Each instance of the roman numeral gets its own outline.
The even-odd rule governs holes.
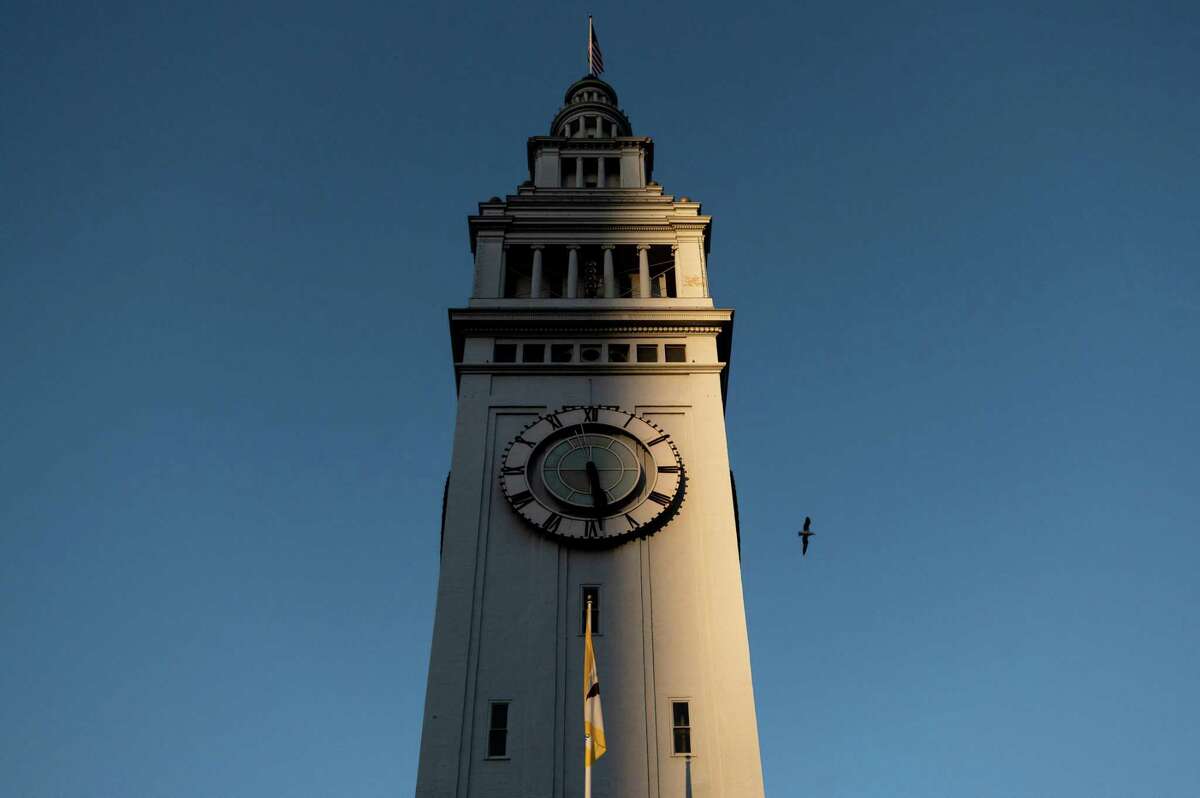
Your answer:
[[[526,445],[532,448],[535,444],[525,439],[521,436],[517,436],[514,440],[514,443],[518,443]]]
[[[534,498],[530,491],[522,491],[509,497],[509,499],[514,508],[519,509],[533,501]]]
[[[671,501],[670,497],[656,491],[653,491],[649,494],[648,499],[657,503],[664,507],[670,506]]]
[[[627,428],[630,423],[634,420],[634,416],[630,415],[622,426],[623,428]]]
[[[552,428],[557,429],[561,428],[563,425],[561,421],[556,414],[549,414],[545,419],[551,424]]]
[[[583,407],[584,414],[585,418],[584,417],[585,422],[594,422],[598,421],[598,416],[599,408],[592,406],[590,407]]]
[[[660,473],[679,473],[682,469],[678,466],[658,466],[657,470],[659,474]]]
[[[668,440],[668,436],[664,434],[646,443],[646,446],[650,447]]]
[[[543,522],[541,527],[545,532],[552,533],[557,531],[562,521],[562,516],[552,512],[547,519]]]
[[[596,520],[592,519],[586,519],[585,524],[585,538],[598,538],[600,528]]]
[[[641,525],[630,515],[627,512],[624,517],[629,526],[629,530],[634,530],[638,529]]]

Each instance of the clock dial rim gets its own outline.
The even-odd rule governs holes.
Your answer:
[[[499,478],[505,498],[526,523],[540,533],[570,544],[604,546],[651,534],[666,524],[677,514],[686,493],[686,473],[677,447],[667,431],[648,418],[613,405],[566,405],[558,410],[542,414],[528,424],[507,444],[502,457]],[[545,495],[553,493],[530,475],[539,467],[546,453],[580,427],[589,432],[617,438],[627,437],[645,454],[635,501],[626,500],[606,509],[604,516],[586,513],[583,507],[565,507]]]

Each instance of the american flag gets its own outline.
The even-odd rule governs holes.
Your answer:
[[[589,15],[589,31],[588,54],[589,71],[592,76],[600,76],[604,71],[604,65],[603,58],[597,38],[595,34],[592,22],[592,18]]]

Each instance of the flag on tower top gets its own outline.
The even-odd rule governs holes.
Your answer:
[[[592,76],[599,77],[604,71],[604,63],[598,40],[595,34],[591,16],[589,16],[588,62],[589,66],[589,72]]]

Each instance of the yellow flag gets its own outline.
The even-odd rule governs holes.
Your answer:
[[[588,601],[585,627],[584,692],[585,767],[589,767],[607,751],[600,700],[600,688],[592,639],[591,616],[591,602]]]

